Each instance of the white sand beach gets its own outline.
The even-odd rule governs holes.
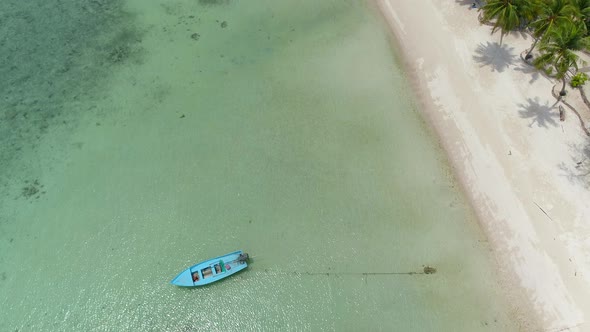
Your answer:
[[[557,100],[551,95],[552,86],[559,83],[541,74],[521,60],[520,54],[532,44],[532,38],[524,33],[514,33],[505,37],[501,46],[499,32],[491,36],[491,27],[479,23],[477,9],[471,9],[472,1],[408,0],[376,0],[386,18],[403,53],[412,86],[428,120],[441,140],[457,175],[474,207],[497,258],[499,274],[510,302],[511,315],[518,320],[522,331],[589,331],[590,325],[586,318],[590,315],[590,181],[589,138],[584,132],[576,115],[566,107],[566,120],[560,121]],[[588,117],[588,109],[584,107],[579,92],[568,87],[567,102],[575,106],[583,117]]]

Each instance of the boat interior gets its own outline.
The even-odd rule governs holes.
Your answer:
[[[196,282],[200,280],[200,277],[198,271],[196,271],[192,273],[192,278],[193,282]]]
[[[222,266],[223,262],[221,261],[217,263],[212,266],[207,267],[201,270],[201,273],[204,279],[217,275],[221,273],[225,272],[224,266]]]
[[[201,272],[203,276],[203,279],[205,279],[213,276],[213,272],[211,267],[208,267],[203,269],[202,268]]]

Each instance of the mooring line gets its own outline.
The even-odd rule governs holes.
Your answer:
[[[318,276],[322,275],[327,276],[342,276],[346,275],[351,276],[375,276],[398,275],[423,275],[432,274],[436,273],[436,269],[428,266],[423,269],[423,271],[419,272],[414,271],[408,272],[311,272],[303,271],[305,272],[294,271],[290,272],[267,270],[257,272],[280,274],[293,275],[301,275]]]
[[[420,275],[427,274],[424,272],[355,272],[300,272],[293,272],[293,274],[308,275],[327,275],[325,276],[334,275],[356,275],[360,276],[379,275]]]

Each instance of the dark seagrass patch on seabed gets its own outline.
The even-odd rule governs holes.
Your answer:
[[[204,5],[224,5],[229,4],[229,0],[198,0],[199,4]]]
[[[433,274],[437,272],[437,269],[433,267],[429,266],[425,266],[423,269],[424,274]]]
[[[105,98],[102,94],[110,76],[124,63],[134,64],[141,62],[143,51],[141,41],[144,31],[138,27],[134,16],[125,10],[125,0],[96,0],[91,2],[70,0],[29,1],[5,0],[0,2],[0,46],[3,50],[3,55],[0,59],[0,90],[4,92],[0,99],[0,146],[4,147],[0,153],[0,181],[21,177],[30,177],[32,170],[27,167],[16,166],[22,155],[35,150],[46,135],[54,131],[68,133],[92,107],[79,107]],[[62,146],[51,147],[57,153],[67,151],[70,145]],[[31,193],[35,190],[29,187],[26,193]]]
[[[26,185],[22,188],[21,194],[24,198],[28,199],[35,196],[38,199],[41,195],[46,193],[47,192],[40,190],[45,186],[42,184],[40,184],[38,180],[35,180],[31,182],[25,181]]]
[[[130,60],[136,63],[141,63],[142,48],[141,45],[143,35],[137,31],[131,30],[124,30],[111,37],[112,38],[106,46],[107,51],[106,60],[112,64],[120,64]]]

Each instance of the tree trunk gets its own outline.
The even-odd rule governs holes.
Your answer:
[[[539,40],[543,39],[548,32],[548,30],[546,30],[540,37],[536,38],[530,50],[527,54],[525,58],[526,59],[528,60],[531,56],[532,58],[532,52],[536,46]]]
[[[566,94],[565,88],[566,84],[566,79],[565,76],[562,80],[562,88],[559,94],[561,96],[559,97],[564,97]]]
[[[540,38],[535,38],[534,42],[532,46],[525,56],[525,60],[529,60],[532,56],[532,52],[536,46]]]

